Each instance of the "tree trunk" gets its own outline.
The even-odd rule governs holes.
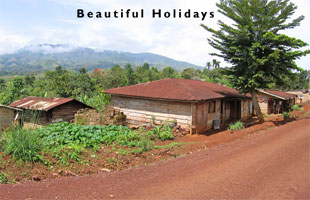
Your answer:
[[[263,123],[264,121],[264,117],[259,106],[257,96],[257,92],[254,90],[251,91],[252,101],[254,106],[254,110],[255,110],[257,117],[258,115],[259,123]]]

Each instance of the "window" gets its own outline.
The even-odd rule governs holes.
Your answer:
[[[209,104],[209,113],[215,113],[215,101],[210,101]]]

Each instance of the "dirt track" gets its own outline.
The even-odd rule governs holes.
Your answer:
[[[105,173],[81,177],[72,177],[55,180],[47,180],[43,182],[30,182],[19,185],[0,185],[0,199],[108,199],[221,199],[225,198],[246,199],[252,198],[265,199],[310,199],[310,119],[304,119],[272,129],[260,134],[252,135],[237,141],[183,157],[149,166],[142,167],[111,173]]]

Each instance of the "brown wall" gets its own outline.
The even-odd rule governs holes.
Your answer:
[[[233,113],[230,109],[230,103],[223,103],[223,112],[221,113],[221,100],[212,100],[215,104],[215,112],[209,112],[209,105],[211,101],[207,101],[202,103],[186,103],[171,101],[152,100],[123,97],[112,96],[111,103],[112,101],[112,106],[116,109],[118,109],[126,115],[126,119],[128,127],[137,127],[151,124],[154,119],[155,124],[159,124],[166,121],[176,121],[183,128],[189,131],[193,128],[193,133],[202,133],[213,128],[213,120],[223,120],[224,118],[228,120],[231,118],[231,113]],[[249,116],[249,107],[250,101],[245,99],[243,104],[241,101],[241,106],[239,111],[238,111],[241,115],[242,119],[247,119]]]
[[[154,121],[156,125],[166,121],[175,121],[183,128],[189,130],[191,126],[192,122],[192,112],[194,111],[192,103],[186,103],[170,101],[152,100],[123,97],[112,96],[111,102],[113,107],[116,109],[118,109],[126,115],[126,119],[128,127],[137,127],[150,124]]]
[[[15,112],[14,110],[2,107],[0,107],[0,130],[1,130],[11,127],[13,125],[15,116]]]
[[[24,110],[25,117],[25,121],[37,124],[45,125],[51,123],[61,122],[64,121],[69,122],[72,120],[74,120],[74,116],[77,112],[79,110],[86,107],[85,105],[75,101],[72,101],[58,106],[48,111],[40,111],[28,110]]]
[[[49,122],[53,122],[52,123],[61,121],[65,121],[69,122],[74,119],[74,116],[77,112],[79,110],[86,107],[82,104],[78,102],[72,101],[67,103],[54,108],[54,109],[51,110],[51,114],[47,113],[49,116],[46,117],[50,118]]]
[[[258,95],[258,100],[261,99],[264,101],[260,103],[259,104],[260,108],[262,113],[265,114],[272,114],[275,112],[277,112],[277,110],[282,110],[282,112],[286,111],[290,111],[289,110],[296,102],[295,103],[295,98],[286,100],[282,100],[276,97],[262,93],[259,92]],[[274,104],[273,103],[274,100],[278,101],[282,101],[282,105],[281,105],[278,103],[276,104],[276,108],[274,108]],[[268,101],[271,99],[273,101]],[[273,110],[276,109],[276,111]],[[280,108],[281,106],[281,109]]]

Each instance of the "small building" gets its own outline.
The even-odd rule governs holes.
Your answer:
[[[0,131],[4,130],[11,127],[15,125],[19,125],[20,123],[21,109],[14,108],[9,106],[1,105],[0,103]]]
[[[295,94],[292,94],[281,91],[273,90],[259,90],[258,93],[258,100],[261,111],[264,114],[278,114],[284,112],[288,112],[291,107],[295,104],[296,96]]]
[[[127,125],[130,127],[137,127],[153,123],[158,124],[167,121],[174,121],[183,128],[192,133],[202,133],[213,128],[219,128],[230,122],[238,120],[243,120],[247,119],[252,111],[252,105],[251,98],[241,94],[237,91],[222,85],[198,80],[178,79],[163,79],[161,80],[124,87],[116,88],[107,90],[104,92],[111,95],[111,103],[114,108],[121,111],[126,115]]]
[[[64,121],[69,122],[74,119],[74,115],[78,112],[77,111],[83,108],[91,108],[91,107],[79,101],[72,98],[55,98],[33,97],[26,97],[21,99],[10,104],[11,108],[12,107],[18,108],[23,110],[23,120],[29,122],[44,125],[51,123],[59,122]]]
[[[293,91],[288,91],[287,93],[294,94],[298,97],[294,98],[296,99],[296,104],[299,104],[310,101],[310,90],[295,90]]]

